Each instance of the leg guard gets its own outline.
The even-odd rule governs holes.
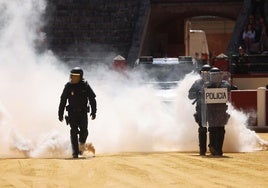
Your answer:
[[[86,129],[84,130],[80,130],[79,133],[79,142],[83,144],[86,142],[88,135],[88,130]]]
[[[80,131],[79,132],[79,142],[83,144],[87,142],[86,141],[88,136],[88,122],[87,113],[83,114],[81,116],[79,127]]]
[[[218,134],[218,144],[219,154],[222,155],[223,154],[222,149],[224,141],[225,133],[225,128],[223,127],[219,127]]]
[[[78,156],[79,152],[78,143],[78,129],[76,128],[71,128],[70,132],[71,138],[72,151],[73,157]]]
[[[198,130],[199,145],[199,149],[200,155],[205,155],[207,146],[207,128],[205,127],[200,126]]]
[[[212,155],[217,155],[217,134],[216,134],[217,132],[214,127],[212,128],[211,126],[209,129],[209,141],[210,139],[209,148]]]

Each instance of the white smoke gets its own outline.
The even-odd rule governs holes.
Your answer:
[[[58,121],[57,113],[60,96],[63,88],[69,77],[67,67],[54,56],[52,52],[48,50],[41,54],[36,52],[35,43],[41,37],[38,33],[46,3],[44,0],[37,1],[33,0],[0,0],[0,73],[1,77],[0,108],[0,157],[66,157],[71,155],[71,149],[69,137],[69,127]],[[193,119],[194,108],[187,96],[189,88],[198,77],[194,74],[189,74],[180,83],[176,91],[177,96],[174,103],[169,105],[162,103],[156,95],[156,89],[139,83],[138,76],[130,71],[124,75],[119,74],[100,67],[91,67],[84,65],[85,77],[88,81],[97,95],[97,102],[98,106],[97,117],[94,121],[89,120],[89,133],[88,142],[93,142],[97,153],[132,151],[198,151],[197,126]],[[226,136],[224,150],[234,152],[253,151],[264,141],[259,138],[256,133],[246,129],[246,116],[230,107],[231,118],[226,128]]]
[[[64,139],[68,141],[68,133],[57,121],[57,101],[65,80],[65,74],[64,69],[50,51],[47,51],[42,54],[38,54],[35,49],[36,41],[40,40],[38,35],[39,29],[42,25],[40,21],[45,9],[45,1],[41,1],[27,0],[23,1],[17,0],[12,1],[4,0],[0,0],[0,7],[1,11],[0,16],[0,48],[1,52],[0,57],[0,70],[1,78],[0,83],[1,87],[0,98],[2,102],[1,107],[1,131],[0,155],[15,157],[27,154],[29,156],[29,151],[36,150],[43,145],[38,141],[45,135],[49,135],[56,130],[66,135]],[[61,71],[58,70],[61,66]],[[47,156],[44,153],[43,157]]]

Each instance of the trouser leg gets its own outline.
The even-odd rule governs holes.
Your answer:
[[[70,128],[70,134],[72,150],[72,154],[74,158],[78,157],[79,151],[78,141],[79,127],[79,118],[80,120],[79,114],[75,113],[69,113],[70,126],[71,130]]]
[[[79,154],[78,141],[78,128],[76,127],[71,127],[70,133],[71,139],[72,150],[72,154],[74,157],[78,155]]]
[[[83,130],[81,128],[79,136],[79,142],[81,143],[85,143],[87,139],[88,134],[88,130],[87,129]]]
[[[216,141],[217,143],[217,137],[216,133],[217,133],[214,127],[210,127],[209,130],[209,148],[212,155],[217,155],[217,146]]]
[[[222,149],[224,141],[225,133],[225,128],[223,127],[219,127],[218,132],[218,147],[219,155],[222,155],[223,153]]]
[[[200,126],[198,130],[199,147],[199,151],[200,155],[205,155],[207,146],[207,128],[205,127]]]
[[[224,127],[211,127],[210,129],[209,127],[209,132],[210,142],[209,146],[211,154],[214,155],[220,155],[220,157],[223,153],[222,150],[224,139],[225,132]]]
[[[88,121],[87,114],[84,114],[81,118],[79,126],[80,131],[79,132],[79,141],[82,145],[83,144],[86,142],[88,135]]]

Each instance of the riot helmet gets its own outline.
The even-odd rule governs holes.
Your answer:
[[[70,72],[70,81],[72,84],[76,84],[80,82],[82,80],[83,76],[83,70],[79,67],[74,67]]]
[[[223,75],[221,70],[216,67],[214,67],[210,69],[209,74],[209,82],[212,84],[217,84],[221,83],[222,79],[223,79]]]
[[[212,67],[208,64],[204,64],[206,65],[203,65],[200,71],[200,74],[202,78],[204,81],[204,82],[208,82],[209,80],[209,72],[211,68]]]

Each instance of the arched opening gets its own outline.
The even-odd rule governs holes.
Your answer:
[[[189,33],[190,29],[195,30],[200,30],[204,31],[206,38],[208,47],[208,51],[215,55],[222,53],[225,53],[231,38],[238,12],[236,7],[241,7],[241,5],[233,4],[232,5],[228,4],[231,8],[222,9],[218,4],[202,5],[204,4],[190,4],[184,3],[179,5],[155,4],[151,5],[150,12],[142,39],[139,56],[168,57],[175,57],[189,55],[193,55],[188,53],[189,47]]]
[[[205,36],[208,49],[210,55],[215,56],[220,54],[221,53],[225,53],[229,43],[235,24],[235,21],[226,18],[215,16],[199,16],[195,17],[192,17],[186,20],[186,26],[191,27],[187,29],[189,29],[193,31],[202,31],[202,32]],[[201,45],[201,41],[199,40],[204,40],[202,34],[198,34],[201,36],[195,40],[193,44],[189,44],[193,46],[200,45]],[[187,49],[187,37],[185,41],[186,49]],[[186,52],[186,55],[194,55],[192,54],[187,54]],[[202,46],[198,46],[201,48],[202,50]],[[191,46],[188,47],[191,48]]]
[[[167,57],[175,57],[189,55],[193,56],[194,55],[189,53],[189,50],[194,43],[189,43],[189,35],[190,30],[201,30],[205,33],[208,49],[208,51],[213,55],[217,55],[221,53],[225,53],[231,37],[235,25],[235,21],[229,18],[212,15],[207,15],[203,12],[194,11],[192,10],[187,13],[187,9],[181,12],[177,11],[176,12],[169,9],[161,9],[157,6],[156,8],[152,7],[149,19],[145,31],[140,51],[140,56]]]

